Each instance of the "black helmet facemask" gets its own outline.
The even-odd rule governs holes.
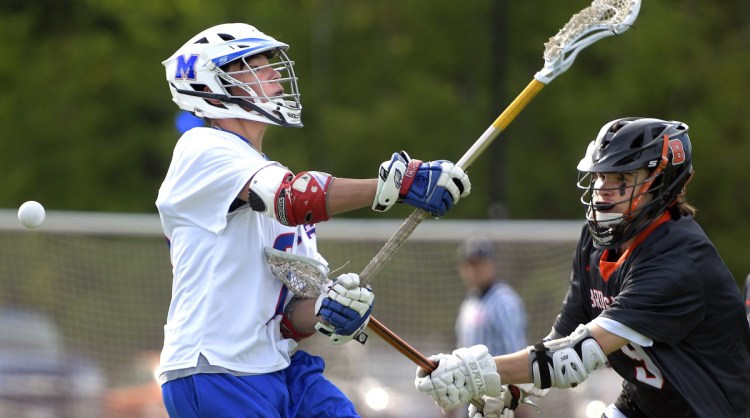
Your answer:
[[[585,156],[578,165],[579,173],[578,187],[583,190],[581,201],[585,206],[588,225],[596,247],[613,249],[617,248],[643,230],[677,201],[692,173],[690,141],[687,135],[688,127],[682,122],[640,118],[625,118],[613,121],[603,126],[596,139],[590,143]],[[634,185],[616,191],[623,199],[613,204],[597,204],[593,198],[596,175],[600,173],[631,173],[644,168],[650,174],[635,179]],[[628,209],[623,213],[608,213],[615,205],[628,201]]]

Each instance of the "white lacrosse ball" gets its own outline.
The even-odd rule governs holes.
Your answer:
[[[18,211],[18,219],[23,226],[27,228],[37,228],[45,221],[45,209],[38,201],[27,201],[21,205]]]

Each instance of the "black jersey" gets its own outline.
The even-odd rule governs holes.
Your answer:
[[[569,290],[553,328],[562,335],[570,335],[578,324],[585,324],[599,316],[623,325],[651,339],[652,346],[640,346],[631,342],[608,356],[609,363],[626,381],[618,406],[631,416],[667,417],[750,417],[750,333],[741,295],[736,282],[713,245],[692,217],[670,219],[665,215],[664,222],[652,230],[646,230],[636,238],[637,245],[614,262],[600,262],[610,253],[594,247],[587,228],[583,230],[575,256]],[[620,404],[625,398],[630,406]]]

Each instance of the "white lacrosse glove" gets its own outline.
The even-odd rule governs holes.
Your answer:
[[[486,346],[482,345],[475,345],[468,348],[459,348],[450,355],[442,354],[431,356],[430,360],[438,363],[438,367],[432,372],[417,367],[415,382],[416,389],[431,396],[436,403],[443,409],[451,409],[474,399],[478,399],[484,396],[499,396],[501,392],[501,383],[500,376],[497,372],[495,363]]]
[[[383,162],[380,167],[378,177],[378,186],[372,209],[376,211],[384,212],[398,202],[405,203],[424,210],[437,217],[442,216],[461,198],[469,195],[471,188],[471,183],[468,176],[463,170],[447,160],[439,160],[428,162],[410,158],[404,150],[393,154],[390,160]]]
[[[374,299],[374,295],[369,287],[361,287],[358,274],[348,273],[339,276],[334,280],[327,283],[322,294],[318,297],[315,307],[315,315],[322,319],[314,326],[317,330],[328,336],[334,345],[342,344],[354,339],[363,344],[368,336],[363,332],[368,323]]]
[[[535,386],[544,389],[551,387],[564,388],[574,387],[588,378],[589,373],[605,365],[608,360],[588,328],[584,325],[579,325],[570,336],[535,344],[529,348],[529,358]]]
[[[537,388],[532,384],[521,384],[517,385],[503,385],[501,395],[496,397],[482,396],[482,406],[481,410],[473,403],[468,406],[468,418],[514,418],[514,411],[520,404],[525,404],[535,408],[537,412],[541,412],[537,404],[528,397],[535,396],[541,397],[546,395],[549,391],[549,389],[542,390]]]
[[[508,385],[512,388],[513,386],[517,387],[520,391],[520,402],[529,397],[544,397],[550,392],[550,388],[542,389],[538,388],[532,383],[524,383],[526,384]]]
[[[514,418],[514,409],[512,409],[508,406],[506,406],[506,398],[511,396],[506,395],[507,391],[504,391],[502,395],[498,397],[490,397],[484,396],[481,398],[484,404],[481,411],[473,404],[469,404],[468,413],[468,418]]]

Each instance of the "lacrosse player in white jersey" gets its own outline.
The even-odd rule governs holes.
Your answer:
[[[268,126],[301,127],[301,104],[293,63],[286,54],[288,46],[244,23],[217,25],[197,34],[163,63],[173,100],[180,108],[204,119],[208,126],[194,128],[184,133],[175,146],[172,161],[156,200],[173,267],[172,299],[169,307],[159,373],[165,405],[171,417],[358,417],[350,400],[323,375],[323,359],[296,349],[296,342],[321,330],[335,345],[359,338],[369,319],[374,297],[370,288],[360,286],[358,274],[350,273],[335,277],[318,298],[302,299],[295,296],[270,271],[263,255],[269,247],[317,261],[327,275],[327,262],[316,250],[315,224],[330,219],[332,215],[368,206],[381,213],[401,201],[440,217],[471,190],[468,175],[448,161],[421,162],[400,151],[381,164],[376,179],[336,178],[324,172],[306,171],[295,173],[262,153],[263,134]]]

